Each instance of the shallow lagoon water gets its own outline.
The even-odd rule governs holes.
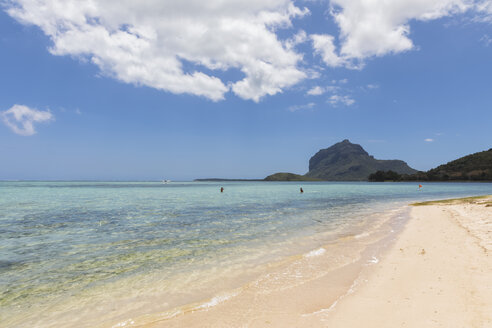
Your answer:
[[[255,275],[255,268],[295,254],[307,253],[344,235],[363,233],[380,213],[397,208],[414,201],[492,194],[492,183],[426,183],[420,192],[417,183],[240,182],[174,182],[167,184],[156,182],[0,182],[0,324],[7,327],[52,326],[93,326],[98,323],[124,319],[128,315],[136,316],[174,308],[209,297],[222,290],[231,288]],[[223,194],[219,190],[222,185],[225,189]],[[299,193],[301,185],[305,192]]]

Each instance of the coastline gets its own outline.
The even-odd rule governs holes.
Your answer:
[[[100,327],[121,327],[125,326],[148,327],[194,327],[293,326],[312,326],[317,320],[312,314],[329,307],[345,296],[348,290],[352,289],[360,274],[367,267],[378,263],[380,257],[394,241],[408,219],[409,206],[402,206],[375,213],[366,218],[357,231],[352,231],[302,254],[293,255],[265,266],[263,271],[249,282],[233,289],[226,288],[211,298],[164,311],[104,324]]]
[[[313,271],[299,271],[299,275],[312,274],[310,278],[297,284],[287,285],[285,266],[266,274],[270,279],[255,281],[237,290],[218,295],[210,300],[189,306],[178,311],[122,322],[113,326],[174,327],[286,327],[423,327],[427,326],[460,327],[483,327],[492,325],[492,283],[492,261],[490,255],[492,244],[490,233],[492,208],[490,204],[492,196],[449,202],[437,202],[410,207],[410,218],[393,238],[390,234],[367,247],[358,259],[335,268],[329,272],[320,273],[320,267],[327,264],[325,254],[329,252],[328,245],[297,259],[297,270],[303,270],[308,266],[313,266]],[[275,282],[279,284],[272,289],[268,288]],[[378,248],[378,257],[374,257],[375,248]],[[295,267],[289,278],[295,277]],[[286,288],[277,288],[282,284]]]

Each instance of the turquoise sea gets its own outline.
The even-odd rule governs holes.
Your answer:
[[[404,222],[406,215],[405,205],[415,201],[492,194],[492,183],[426,183],[420,191],[417,183],[246,182],[173,182],[166,184],[159,182],[0,182],[0,327],[74,327],[115,326],[128,319],[158,313],[171,313],[183,306],[202,301],[254,279],[270,265],[297,254],[310,254],[321,246],[363,234],[377,226],[381,220]]]

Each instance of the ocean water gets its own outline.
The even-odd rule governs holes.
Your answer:
[[[166,184],[155,182],[0,182],[0,326],[5,327],[83,327],[132,325],[131,319],[157,313],[169,314],[186,305],[211,306],[220,299],[214,296],[257,278],[261,272],[293,255],[304,254],[306,259],[323,254],[326,250],[320,246],[365,236],[384,222],[405,218],[405,204],[416,201],[492,194],[492,183],[426,183],[420,191],[417,183],[242,182],[173,182]]]

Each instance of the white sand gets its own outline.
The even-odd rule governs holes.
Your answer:
[[[326,317],[323,326],[336,327],[469,327],[492,327],[492,272],[491,241],[492,207],[478,204],[460,205],[435,205],[412,208],[412,218],[398,239],[394,247],[369,276],[367,281],[356,293],[340,302],[332,313]]]

